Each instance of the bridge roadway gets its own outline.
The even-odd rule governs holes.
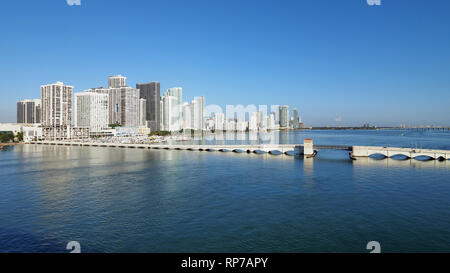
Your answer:
[[[62,146],[80,146],[103,147],[131,148],[148,149],[182,150],[199,151],[214,151],[229,152],[266,153],[275,154],[279,153],[295,155],[300,155],[313,156],[316,154],[305,154],[308,149],[305,148],[307,144],[257,144],[253,145],[249,144],[237,145],[208,145],[172,144],[134,144],[112,143],[96,143],[80,142],[58,141],[33,141],[29,144],[57,145]],[[369,146],[350,146],[328,145],[313,145],[313,151],[326,150],[338,150],[349,151],[352,158],[356,159],[359,157],[368,157],[372,155],[379,154],[388,158],[400,155],[407,159],[423,156],[433,159],[446,160],[450,159],[450,150],[436,150],[426,149],[404,148]]]
[[[367,146],[353,146],[352,149],[351,156],[356,158],[359,157],[368,157],[372,155],[379,154],[384,156],[387,158],[391,158],[395,156],[401,155],[408,159],[409,158],[415,158],[421,156],[427,157],[431,159],[447,160],[450,159],[450,150],[436,150],[428,149],[406,148],[385,147]]]
[[[90,143],[78,142],[56,141],[32,141],[31,144],[57,145],[62,146],[80,146],[103,147],[133,148],[148,149],[184,150],[199,151],[221,151],[240,152],[238,151],[247,152],[254,152],[259,151],[268,153],[276,151],[283,153],[292,152],[299,146],[304,146],[301,144],[277,144],[235,145],[198,145],[176,144],[134,144],[112,143]]]

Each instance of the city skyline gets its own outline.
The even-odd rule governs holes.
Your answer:
[[[449,22],[446,11],[450,4],[418,1],[386,1],[380,6],[369,6],[363,1],[336,2],[332,1],[284,1],[282,6],[269,1],[221,3],[175,1],[170,5],[163,3],[127,2],[126,6],[117,1],[85,1],[79,6],[68,6],[65,1],[20,3],[14,0],[4,3],[5,14],[0,21],[10,27],[0,30],[5,42],[0,45],[4,64],[0,69],[4,79],[1,89],[0,122],[15,122],[17,101],[35,98],[40,85],[60,81],[75,86],[75,93],[105,84],[103,75],[127,75],[131,88],[137,83],[156,81],[161,82],[161,91],[178,85],[191,94],[201,94],[208,98],[208,104],[227,105],[271,104],[283,105],[289,102],[291,108],[299,109],[302,117],[312,126],[360,126],[366,123],[380,126],[417,125],[450,125],[450,117],[447,103],[450,99],[448,74],[450,73]],[[119,12],[127,19],[127,27],[112,18],[100,21],[97,15],[106,12]],[[156,11],[153,25],[140,19],[150,7]],[[104,43],[117,29],[125,35],[114,36],[115,42]],[[25,20],[13,18],[16,10],[23,12]],[[57,25],[51,23],[54,17],[68,19]],[[178,20],[164,21],[170,14],[176,14]],[[55,37],[59,39],[53,43],[44,43],[50,38]],[[413,29],[414,36],[404,29]]]
[[[154,131],[163,130],[165,126],[163,120],[163,103],[165,98],[176,98],[176,103],[181,109],[177,111],[181,114],[183,111],[183,107],[187,105],[189,100],[183,102],[183,87],[168,87],[164,92],[161,90],[159,81],[154,81],[143,83],[136,83],[136,89],[127,85],[128,76],[120,74],[108,75],[107,88],[103,86],[95,87],[82,91],[77,92],[75,86],[70,85],[73,89],[72,101],[76,102],[76,95],[82,95],[86,93],[93,92],[108,94],[112,91],[122,92],[126,90],[136,91],[138,95],[133,95],[136,99],[134,114],[136,121],[133,122],[131,127],[137,127],[142,126],[150,128]],[[289,105],[276,105],[272,104],[264,105],[254,105],[256,104],[243,105],[238,103],[234,105],[227,105],[223,107],[217,104],[211,104],[207,105],[208,113],[203,115],[204,119],[210,119],[215,120],[215,115],[219,113],[225,114],[225,121],[230,120],[247,122],[248,126],[251,122],[251,114],[264,113],[264,117],[270,117],[271,114],[280,115],[275,117],[275,121],[279,124],[281,128],[287,128],[291,126],[297,129],[300,122],[302,124],[303,114],[296,108]],[[303,128],[322,127],[359,127],[368,128],[373,126],[378,127],[432,127],[447,126],[443,124],[418,124],[408,125],[404,123],[389,125],[383,125],[367,123],[346,126],[341,124],[335,125],[309,125]],[[159,120],[157,129],[150,124],[145,123],[150,122],[152,118],[149,120],[145,120],[149,114],[146,110],[144,115],[136,108],[142,108],[147,109],[153,109],[154,115],[158,116]],[[17,106],[16,111],[16,121],[2,123],[19,123],[19,104],[31,102],[41,101],[41,98],[34,97],[20,100],[16,102]],[[151,107],[147,108],[150,101],[146,99],[151,94],[155,99],[159,92],[159,100],[155,100],[155,105],[160,106],[159,110]],[[119,98],[120,96],[108,96],[110,99],[110,112],[109,117],[113,116],[113,105],[120,105],[116,103],[111,103],[111,99],[115,97]],[[236,118],[227,117],[227,112],[231,106],[230,115],[237,115]],[[117,120],[114,121],[110,119],[108,124],[122,124]],[[72,117],[75,125],[76,113],[74,112]],[[126,128],[130,125],[123,121]],[[56,81],[54,84],[63,83],[60,81]],[[242,118],[243,112],[247,116]],[[193,102],[198,98],[195,96]],[[43,84],[44,86],[53,84]],[[274,111],[274,107],[279,109]],[[170,131],[179,131],[177,130],[167,130]],[[29,122],[32,123],[40,123],[38,122]]]

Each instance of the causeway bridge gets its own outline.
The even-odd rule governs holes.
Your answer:
[[[355,160],[359,157],[368,157],[374,155],[381,155],[387,158],[400,156],[405,159],[411,159],[419,157],[425,157],[429,159],[444,161],[450,159],[450,150],[437,150],[427,149],[405,148],[370,146],[350,146],[328,145],[314,145],[312,139],[305,139],[304,144],[252,144],[230,145],[215,145],[167,144],[138,144],[82,142],[70,141],[32,141],[28,144],[67,146],[113,147],[118,148],[152,149],[175,150],[219,152],[254,153],[267,153],[276,155],[280,154],[295,155],[303,155],[306,157],[313,157],[321,150],[340,150],[349,152],[350,158]]]

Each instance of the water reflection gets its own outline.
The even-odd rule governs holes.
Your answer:
[[[380,159],[376,159],[368,157],[364,158],[357,158],[357,160],[352,161],[355,167],[370,167],[377,168],[381,167],[388,168],[448,168],[450,165],[447,161],[440,161],[436,160],[422,161],[413,159],[401,160],[389,158]]]
[[[187,151],[151,150],[92,147],[73,147],[26,145],[0,154],[0,245],[12,247],[16,250],[29,249],[37,243],[48,244],[39,251],[53,251],[53,247],[73,239],[81,241],[84,251],[131,252],[307,252],[315,251],[354,252],[366,251],[360,243],[374,237],[390,243],[391,251],[448,251],[449,235],[449,162],[396,161],[391,159],[375,160],[363,157],[355,161],[349,160],[347,151],[322,151],[313,159],[283,155]],[[30,239],[23,234],[30,234],[37,237]]]

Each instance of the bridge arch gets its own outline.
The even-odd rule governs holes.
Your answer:
[[[379,151],[381,152],[374,152],[369,154],[369,157],[375,159],[383,159],[388,158],[387,153],[385,152],[383,152]]]
[[[426,161],[432,160],[436,159],[432,156],[427,154],[420,154],[413,157],[413,159],[420,161]]]
[[[389,157],[395,160],[407,160],[411,159],[410,154],[402,153],[399,153],[391,155]]]
[[[268,153],[272,155],[283,155],[283,152],[282,152],[278,150],[270,150]]]

